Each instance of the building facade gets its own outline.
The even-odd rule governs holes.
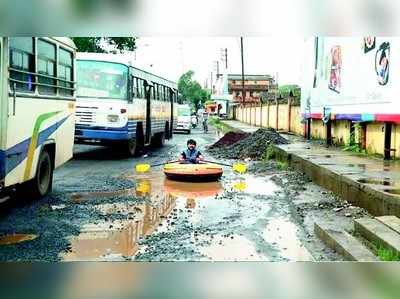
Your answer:
[[[244,75],[244,98],[243,95],[242,74],[228,74],[228,93],[232,96],[234,101],[237,102],[246,104],[247,103],[257,103],[264,102],[268,100],[273,100],[277,96],[278,88],[274,78],[269,75]]]

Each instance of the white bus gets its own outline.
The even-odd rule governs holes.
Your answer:
[[[53,170],[67,161],[72,157],[73,151],[75,112],[74,72],[75,46],[69,38],[23,37],[0,37],[0,44],[0,190],[0,201],[7,200],[18,184],[28,182],[26,187],[34,196],[44,196],[51,190],[52,184]]]
[[[156,146],[163,146],[165,139],[171,138],[174,119],[174,104],[177,100],[177,85],[173,82],[134,67],[121,55],[97,53],[77,53],[77,97],[75,143],[111,145],[116,145],[118,149],[130,156],[136,155],[142,147],[151,143]]]

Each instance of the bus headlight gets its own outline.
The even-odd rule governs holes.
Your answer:
[[[117,115],[107,115],[107,119],[109,123],[110,122],[114,123],[119,121],[119,116]]]

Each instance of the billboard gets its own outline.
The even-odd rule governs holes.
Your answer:
[[[380,37],[367,36],[369,37],[326,37],[310,38],[305,41],[305,53],[303,61],[301,106],[304,117],[309,118],[322,118],[325,111],[330,111],[332,119],[346,119],[356,121],[389,121],[400,122],[400,76],[397,75],[400,65],[400,38]]]

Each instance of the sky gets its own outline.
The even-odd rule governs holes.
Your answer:
[[[228,56],[228,73],[241,73],[240,37],[187,37],[183,38],[173,37],[140,37],[137,41],[137,49],[132,59],[133,64],[141,68],[176,82],[184,72],[192,69],[195,73],[194,78],[202,85],[209,84],[212,72],[215,81],[216,67],[215,61],[219,60],[220,72],[224,69],[225,63],[221,61],[221,49],[227,48]],[[278,78],[278,84],[300,84],[301,72],[302,53],[304,38],[296,37],[284,38],[244,37],[244,56],[245,74],[268,74]]]

